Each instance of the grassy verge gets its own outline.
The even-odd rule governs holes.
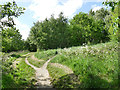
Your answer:
[[[89,46],[75,47],[60,49],[56,50],[58,51],[58,55],[50,61],[53,63],[60,63],[65,65],[72,69],[79,79],[80,84],[78,88],[117,88],[118,84],[118,52],[117,47],[118,49],[118,43],[116,42],[109,42],[107,43],[103,43],[95,45]],[[44,54],[48,52],[53,52],[48,50],[49,51],[45,51]],[[63,83],[62,85],[64,85]],[[44,57],[45,59],[45,56]]]
[[[53,50],[51,50],[38,52],[35,53],[35,57],[39,59],[47,60],[54,56],[56,51],[55,49]]]
[[[39,68],[42,66],[43,66],[43,64],[47,61],[43,60],[45,61],[40,61],[31,59],[31,56],[29,56],[28,59],[29,63]]]
[[[22,58],[22,59],[18,65],[17,64],[17,69],[18,69],[16,73],[18,76],[17,80],[18,78],[17,83],[18,83],[23,87],[30,87],[34,85],[35,81],[36,81],[34,77],[35,77],[35,70],[30,66],[25,63],[25,58]]]
[[[23,50],[25,51],[18,51],[13,53],[16,54],[17,56],[17,54],[21,56],[26,54],[30,52],[27,50]]]
[[[51,77],[53,77],[53,79],[56,79],[64,75],[66,75],[66,74],[63,69],[53,66],[49,64],[48,64],[47,68],[49,72]]]
[[[77,77],[73,74],[67,74],[63,69],[53,66],[49,64],[48,64],[47,68],[51,77],[52,77],[52,80],[51,81],[54,88],[77,88],[77,85],[79,85],[79,82]]]
[[[35,72],[34,69],[33,69],[25,63],[25,56],[20,56],[22,55],[26,54],[28,52],[20,52],[20,55],[19,54],[18,52],[16,55],[16,52],[14,52],[10,53],[4,54],[2,60],[3,60],[2,71],[2,88],[26,88],[32,86],[33,86],[33,85],[35,81],[36,80],[33,78],[34,79],[30,78],[35,76]],[[16,61],[20,61],[18,65],[17,63],[17,68],[13,68],[12,63],[13,65],[13,63],[18,57],[19,58],[18,60]],[[19,57],[22,57],[20,58]]]

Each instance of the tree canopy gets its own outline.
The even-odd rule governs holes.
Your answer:
[[[62,12],[60,13],[58,18],[54,18],[54,17],[52,14],[51,17],[52,18],[48,19],[47,18],[43,21],[34,23],[34,26],[31,28],[29,38],[31,42],[32,43],[36,45],[38,49],[48,49],[61,48],[73,46],[77,46],[85,44],[95,44],[97,43],[109,41],[109,34],[108,29],[110,28],[106,28],[107,24],[106,23],[106,16],[107,16],[111,13],[102,7],[101,9],[95,12],[90,11],[89,14],[81,12],[73,17],[73,19],[69,20],[66,18],[64,16]]]
[[[118,6],[119,2],[112,0],[107,0],[102,4],[111,6],[112,7],[109,11],[109,9],[102,8],[96,11],[90,10],[89,13],[86,13],[80,12],[77,14],[71,19],[66,18],[62,12],[59,14],[58,18],[55,18],[54,15],[50,15],[52,16],[48,19],[47,17],[45,20],[35,22],[33,26],[31,27],[29,36],[26,41],[22,40],[22,37],[18,29],[15,28],[15,24],[13,18],[13,17],[17,17],[24,13],[25,8],[19,7],[17,5],[15,1],[6,3],[7,4],[1,5],[0,6],[0,28],[2,28],[2,32],[1,30],[0,33],[2,37],[2,48],[4,52],[19,50],[27,49],[31,51],[36,51],[36,49],[40,50],[41,49],[52,49],[69,47],[74,46],[79,46],[85,44],[95,44],[103,42],[107,42],[111,40],[118,40],[118,18],[119,20],[118,13]]]
[[[63,13],[60,13],[58,18],[56,20],[52,14],[51,18],[49,20],[47,19],[46,18],[43,22],[39,22],[39,21],[33,24],[35,25],[31,28],[31,29],[29,37],[31,42],[35,44],[38,48],[39,49],[47,49],[58,48],[62,48],[66,46],[67,48],[69,40],[68,39],[68,24],[67,17],[66,19],[63,15]]]
[[[2,28],[6,26],[9,27],[13,27],[15,24],[13,18],[13,17],[17,17],[24,13],[23,10],[25,10],[25,8],[19,7],[17,5],[15,1],[11,2],[13,3],[9,2],[5,3],[7,4],[1,5],[0,6],[0,28]],[[6,18],[5,19],[5,20],[2,19]]]
[[[19,50],[23,50],[24,46],[24,41],[22,40],[22,36],[19,31],[20,30],[16,29],[14,25],[15,25],[13,18],[13,17],[17,17],[24,13],[23,10],[25,10],[25,8],[19,7],[17,5],[15,1],[11,2],[13,3],[9,2],[5,3],[7,4],[1,5],[0,6],[0,26],[1,30],[0,31],[0,35],[2,38],[2,51],[4,52],[15,51]]]

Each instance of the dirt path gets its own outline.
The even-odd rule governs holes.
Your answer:
[[[22,58],[20,57],[16,59],[13,63],[13,67],[16,68],[16,64],[18,64]],[[26,56],[30,54],[28,53],[24,55],[21,56]]]
[[[41,59],[40,60],[35,57],[34,54],[31,56],[31,59],[39,61],[45,61]]]
[[[37,83],[36,84],[37,88],[52,88],[52,86],[50,80],[51,79],[49,75],[48,70],[46,69],[49,61],[53,59],[55,56],[51,58],[40,68],[38,68],[34,66],[28,62],[27,58],[26,56],[25,62],[29,65],[36,70],[36,75]]]
[[[63,69],[67,74],[70,74],[74,72],[71,70],[71,69],[64,65],[57,63],[50,63],[50,65]]]

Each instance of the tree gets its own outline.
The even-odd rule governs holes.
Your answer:
[[[44,29],[43,28],[42,22],[39,22],[39,21],[33,24],[35,25],[31,28],[29,38],[31,43],[36,45],[37,47],[37,49],[43,49],[44,47],[44,42],[46,33],[43,32]]]
[[[39,22],[39,21],[33,24],[35,25],[31,28],[29,37],[31,42],[35,44],[36,45],[38,49],[49,49],[60,48],[67,47],[68,45],[68,40],[69,42],[68,37],[68,26],[67,17],[66,19],[63,15],[63,13],[60,13],[58,18],[55,19],[53,15],[51,15],[51,17],[48,21],[48,19],[43,20],[45,21]]]
[[[2,32],[2,51],[4,52],[8,52],[13,51],[22,50],[24,45],[23,46],[23,41],[21,39],[22,36],[20,34],[19,30],[18,30],[15,28],[6,28],[8,29],[3,29]]]
[[[11,2],[7,2],[6,4],[2,5],[0,5],[0,25],[1,31],[0,29],[0,34],[2,37],[2,51],[6,52],[19,50],[22,49],[23,49],[23,40],[20,38],[22,37],[18,30],[14,27],[15,23],[14,22],[13,17],[17,17],[21,15],[21,14],[25,12],[22,11],[26,9],[25,8],[19,7],[17,5],[14,0],[11,4]],[[6,20],[3,20],[4,19]]]
[[[17,17],[24,13],[23,10],[25,10],[25,8],[19,7],[17,5],[15,1],[11,2],[13,3],[9,2],[5,3],[7,4],[1,5],[0,6],[0,28],[2,28],[6,26],[9,27],[13,27],[15,24],[13,18],[13,17]],[[3,20],[4,17],[6,20]]]
[[[70,20],[70,25],[72,29],[71,30],[71,43],[73,43],[72,45],[76,46],[81,45],[83,45],[83,43],[90,44],[88,43],[94,44],[107,41],[109,40],[108,35],[108,33],[104,27],[105,26],[105,22],[103,20],[97,19],[95,20],[94,14],[92,14],[92,15],[80,12],[80,13],[74,16],[72,20]],[[91,10],[90,12],[92,13]]]
[[[114,40],[118,40],[116,41],[120,40],[118,39],[119,35],[119,29],[118,31],[120,23],[118,22],[119,20],[119,14],[118,16],[119,11],[120,1],[116,0],[108,0],[110,1],[106,0],[106,1],[102,3],[107,6],[108,4],[111,8],[111,12],[112,10],[111,15],[112,13],[111,19],[112,19],[110,23],[109,34],[110,32],[110,39],[114,41]]]
[[[94,10],[93,12],[92,10],[92,8],[89,12],[89,16],[94,16],[95,14]]]
[[[110,12],[106,9],[102,8],[98,10],[95,12],[95,18],[99,20],[101,19],[101,20],[105,21],[105,17],[108,15],[110,15]]]
[[[114,11],[110,13],[112,14],[111,18],[111,21],[109,31],[111,40],[114,40],[112,41],[117,40],[118,40],[118,35],[119,37],[118,32],[119,34],[118,30],[119,32],[118,23],[118,18],[119,20],[118,15],[118,7],[115,7]]]
[[[116,0],[107,0],[102,3],[102,4],[107,6],[108,4],[112,9],[110,10],[114,11],[115,7],[119,4],[120,1]]]
[[[70,46],[69,45],[69,31],[68,26],[69,28],[68,23],[68,21],[66,17],[65,18],[62,12],[58,15],[60,16],[55,20],[53,22],[55,26],[53,26],[54,28],[53,29],[54,31],[53,36],[54,38],[53,39],[55,48],[62,48]],[[53,25],[52,22],[51,25]]]
[[[96,25],[98,27],[97,29],[98,29],[99,33],[97,36],[99,36],[98,38],[101,38],[101,40],[99,39],[101,41],[103,42],[109,41],[109,37],[108,37],[109,36],[109,33],[108,31],[110,26],[110,22],[111,22],[111,14],[109,10],[102,8],[96,11],[96,12],[95,11],[92,17],[97,20],[95,21],[97,25]],[[89,16],[91,16],[91,13],[93,13],[93,12],[92,12],[91,11],[89,12],[90,13]],[[97,38],[97,37],[96,38]]]
[[[29,50],[29,51],[33,52],[37,51],[37,46],[35,44],[31,43],[29,38],[28,37],[26,41],[24,41],[24,48],[25,50]]]

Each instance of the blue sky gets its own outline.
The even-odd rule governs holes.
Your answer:
[[[18,18],[14,18],[16,24],[17,30],[18,28],[21,34],[22,34],[22,38],[25,39],[28,37],[30,30],[30,28],[33,26],[33,22],[35,22],[39,20],[39,21],[43,21],[46,18],[50,18],[51,14],[55,14],[53,15],[57,18],[59,13],[62,11],[66,17],[71,18],[76,14],[80,12],[83,12],[88,13],[90,10],[91,9],[95,11],[101,8],[102,6],[103,8],[102,2],[105,0],[15,0],[18,6],[21,7],[25,7],[26,9],[23,15],[19,16]],[[0,3],[1,4],[3,4],[8,1],[13,1],[11,0],[1,0]]]

